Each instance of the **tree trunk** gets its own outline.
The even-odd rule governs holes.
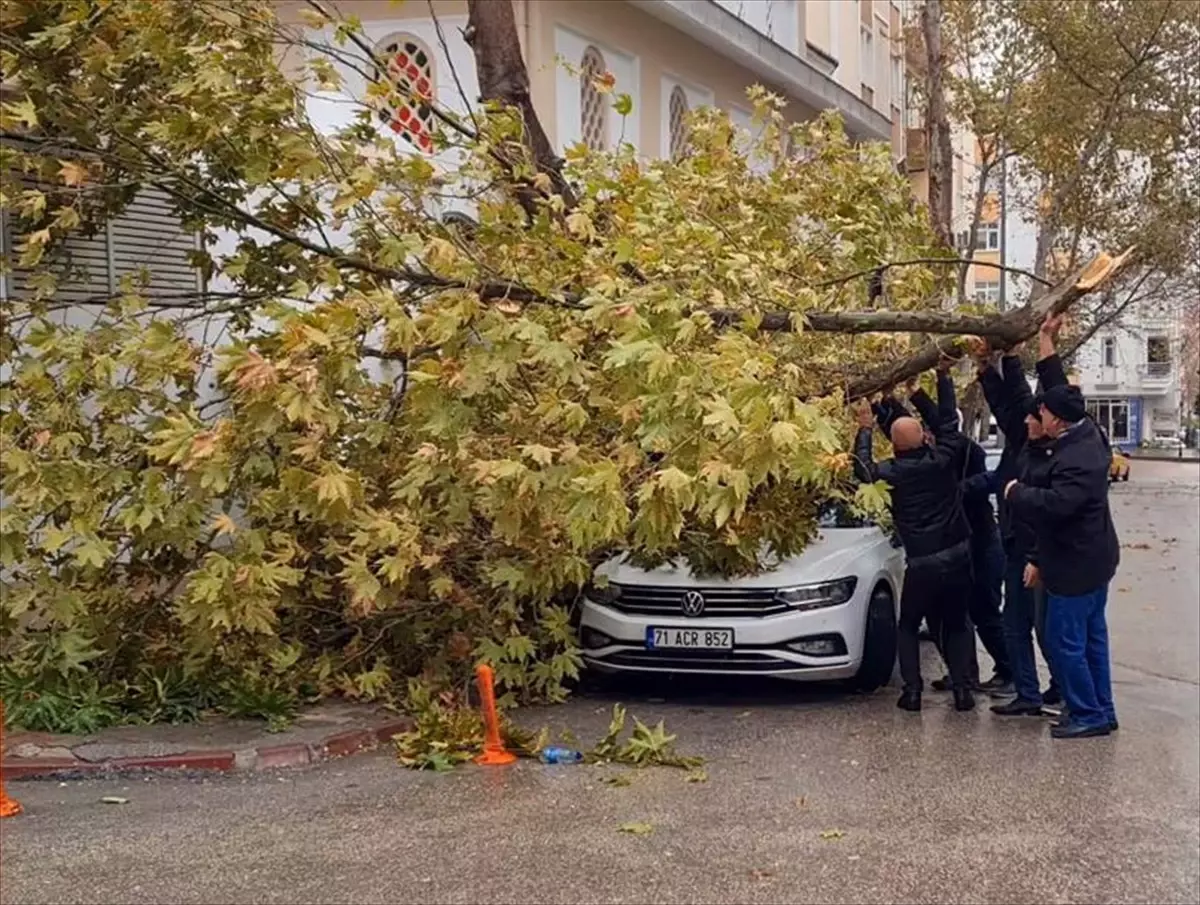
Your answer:
[[[513,108],[520,113],[524,126],[524,141],[537,169],[551,177],[554,192],[562,196],[568,207],[575,204],[574,193],[562,174],[562,161],[555,151],[540,121],[532,102],[528,72],[522,56],[512,0],[468,0],[468,23],[464,36],[474,54],[482,101]]]
[[[934,230],[940,242],[947,247],[953,247],[952,221],[953,209],[953,153],[943,77],[945,63],[942,42],[942,0],[925,0],[921,12],[921,24],[925,47],[927,70],[927,102],[925,122],[929,159],[929,191],[928,204]]]

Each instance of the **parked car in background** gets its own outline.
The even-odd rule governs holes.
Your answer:
[[[874,523],[855,517],[845,505],[829,504],[821,511],[819,536],[801,554],[777,563],[757,575],[730,579],[695,575],[684,563],[647,570],[632,565],[623,556],[603,564],[585,593],[580,624],[580,641],[586,666],[601,672],[727,674],[767,676],[802,681],[849,680],[858,690],[874,690],[891,679],[896,653],[896,620],[905,564],[899,543]]]
[[[1002,449],[998,447],[984,447],[985,455],[985,466],[988,471],[995,471],[998,466],[1002,456]]]
[[[1123,481],[1128,481],[1130,476],[1131,466],[1130,459],[1117,449],[1113,449],[1109,475],[1110,482]]]
[[[1150,448],[1175,451],[1184,447],[1185,443],[1177,436],[1171,435],[1155,436],[1147,440],[1145,445]]]

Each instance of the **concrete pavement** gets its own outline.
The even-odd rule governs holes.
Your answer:
[[[893,689],[863,698],[791,686],[672,683],[629,695],[580,698],[565,706],[521,714],[530,725],[568,726],[584,740],[601,735],[612,700],[622,697],[644,721],[665,718],[683,751],[707,757],[708,783],[686,783],[682,771],[640,771],[627,787],[605,784],[608,768],[530,764],[440,775],[405,772],[380,753],[292,773],[12,784],[28,814],[2,823],[1,902],[933,902],[1200,902],[1200,630],[1197,607],[1200,488],[1195,467],[1144,462],[1130,483],[1113,489],[1114,509],[1125,550],[1109,610],[1121,731],[1107,739],[1052,742],[1041,719],[1002,720],[984,711],[959,715],[934,694],[918,717],[895,710]],[[617,832],[631,820],[654,826],[649,836]],[[127,805],[101,804],[105,795],[126,797]]]

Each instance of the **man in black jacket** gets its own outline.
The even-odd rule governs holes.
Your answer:
[[[1119,563],[1119,544],[1108,503],[1110,453],[1097,427],[1087,416],[1084,400],[1077,387],[1060,385],[1046,389],[1036,400],[1043,428],[1054,443],[1044,477],[1045,486],[1031,486],[1014,478],[1007,483],[1002,494],[1016,517],[1035,525],[1040,575],[1047,592],[1046,633],[1056,677],[1062,686],[1069,717],[1051,730],[1055,739],[1108,735],[1117,725],[1111,685],[1111,667],[1105,611],[1109,585]]]
[[[994,664],[994,675],[986,682],[980,683],[978,660],[972,645],[970,662],[972,683],[975,689],[1004,695],[1012,692],[1012,670],[1001,612],[1004,557],[997,528],[995,515],[988,492],[964,494],[964,509],[971,532],[971,551],[974,581],[969,604],[969,619]],[[964,444],[960,475],[964,482],[986,475],[986,454],[979,444],[961,433],[961,415],[957,409],[954,386],[947,363],[937,370],[938,399],[936,405],[923,389],[914,387],[909,397],[927,426],[940,420],[960,435]],[[944,689],[950,684],[943,680],[932,683],[935,688]]]
[[[1005,602],[1003,614],[1009,654],[1013,667],[1016,698],[991,709],[1002,716],[1042,715],[1044,705],[1059,704],[1061,696],[1052,672],[1050,686],[1044,694],[1040,690],[1032,639],[1035,635],[1048,665],[1051,661],[1044,635],[1044,590],[1041,585],[1034,526],[1014,516],[1011,507],[1002,497],[999,501],[1001,536],[1005,558]],[[1004,437],[1005,444],[999,465],[984,491],[1001,495],[1004,486],[1014,478],[1029,486],[1044,486],[1049,463],[1052,443],[1044,434],[1037,406],[1030,391],[1019,356],[1013,352],[1002,357],[1000,374],[989,361],[986,345],[978,347],[979,380],[989,406]],[[1053,344],[1061,318],[1048,318],[1039,332],[1038,389],[1067,385],[1066,375]]]
[[[932,426],[937,441],[929,445],[919,422],[909,417],[899,417],[891,425],[891,439],[896,452],[894,459],[874,463],[872,445],[874,413],[866,400],[860,400],[855,411],[859,426],[854,448],[854,469],[859,480],[869,483],[882,480],[890,486],[894,524],[906,551],[907,566],[902,593],[898,651],[904,689],[897,706],[915,712],[921,709],[922,684],[918,630],[927,613],[940,627],[943,649],[953,682],[955,709],[968,710],[974,707],[967,659],[973,642],[967,624],[967,605],[972,586],[969,526],[963,511],[958,469],[964,449],[963,436],[944,422]]]

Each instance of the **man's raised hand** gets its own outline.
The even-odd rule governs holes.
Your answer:
[[[1056,339],[1065,320],[1065,312],[1056,314],[1052,312],[1048,314],[1041,324],[1039,332],[1052,340]]]
[[[853,408],[858,427],[870,429],[874,424],[874,415],[871,408],[870,402],[865,398],[860,398],[854,403]]]

